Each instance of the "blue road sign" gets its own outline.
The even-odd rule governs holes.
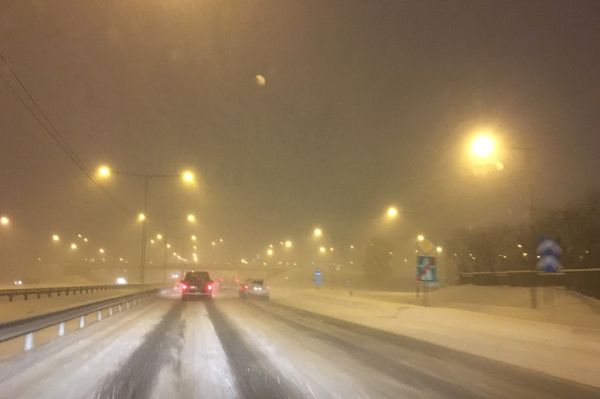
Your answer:
[[[437,272],[436,257],[428,256],[417,256],[417,274],[416,276],[418,281],[431,282],[439,282],[437,276]]]
[[[556,240],[550,237],[538,237],[538,243],[537,252],[539,256],[539,260],[537,264],[537,269],[546,272],[557,272],[562,269],[562,265],[560,261],[560,257],[562,253],[562,249]]]
[[[316,270],[314,273],[315,277],[321,277],[322,275],[321,271],[320,270]]]
[[[317,276],[314,280],[315,284],[319,285],[322,284],[324,283],[322,282],[324,282],[322,278],[318,277]]]

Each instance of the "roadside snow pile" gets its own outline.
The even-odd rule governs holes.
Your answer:
[[[272,292],[272,298],[282,304],[407,336],[558,377],[594,386],[600,386],[600,328],[579,328],[541,321],[527,320],[456,309],[428,307],[378,300],[357,296],[349,297],[347,292],[333,292],[308,290],[294,291]],[[574,318],[588,318],[590,314],[573,314]]]

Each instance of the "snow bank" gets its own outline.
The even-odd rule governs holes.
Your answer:
[[[419,306],[414,304],[379,300],[361,296],[350,297],[347,291],[308,290],[282,291],[274,289],[271,298],[283,304],[379,329],[411,337],[565,379],[600,387],[600,329],[568,326],[554,323],[488,314],[459,309]],[[572,316],[584,318],[591,316],[589,312]],[[408,293],[396,295],[408,300]],[[518,310],[529,310],[514,307]]]

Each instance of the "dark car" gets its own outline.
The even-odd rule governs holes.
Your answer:
[[[186,273],[185,277],[181,284],[182,296],[182,300],[186,300],[190,298],[212,299],[213,282],[210,278],[209,273],[205,271],[191,271]]]
[[[242,285],[241,283],[238,293],[239,298],[243,299],[252,298],[256,298],[266,300],[270,300],[270,287],[264,284],[264,280],[260,279],[247,279]]]

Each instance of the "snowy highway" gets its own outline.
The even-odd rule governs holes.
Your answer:
[[[291,308],[272,301],[241,301],[231,294],[218,296],[212,301],[182,301],[176,296],[158,298],[27,352],[18,354],[0,361],[0,398],[301,398],[600,398],[600,390],[406,337],[383,332]]]

